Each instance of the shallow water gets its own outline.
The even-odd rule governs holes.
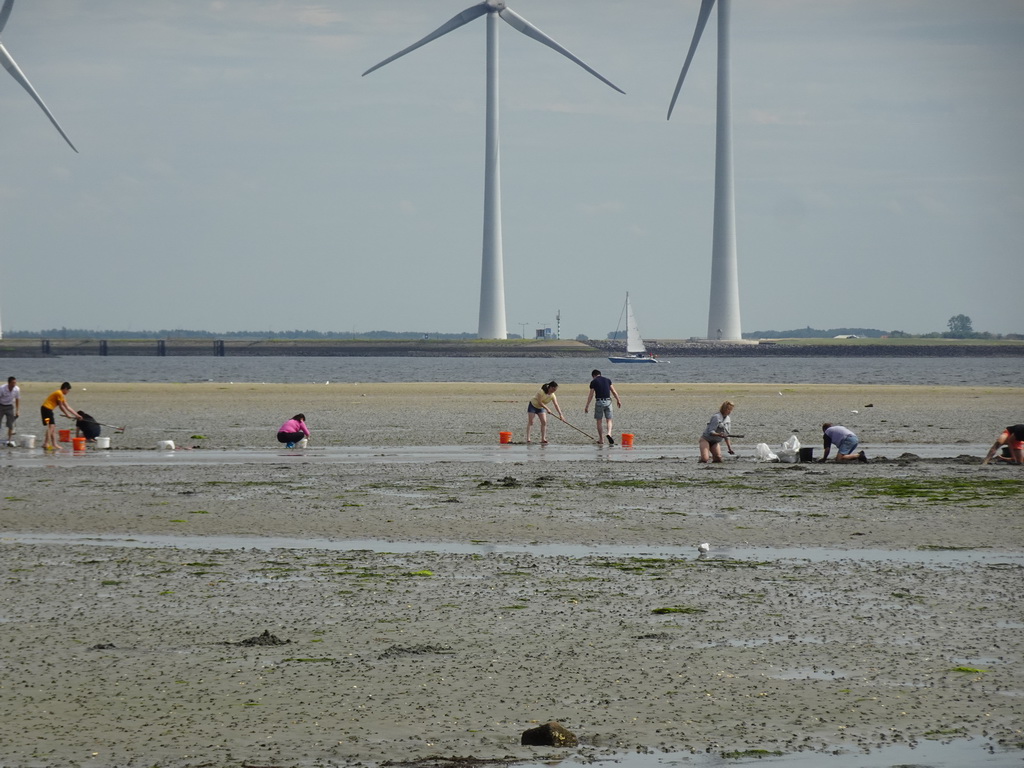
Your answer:
[[[821,562],[851,560],[885,563],[911,563],[933,566],[961,565],[970,563],[1024,567],[1024,552],[1008,552],[989,550],[844,549],[827,547],[713,547],[707,555],[701,555],[691,546],[614,545],[532,544],[480,542],[392,541],[380,539],[334,539],[242,536],[199,536],[155,534],[89,534],[4,532],[0,537],[0,544],[46,544],[146,548],[166,547],[205,551],[303,549],[334,551],[369,551],[383,553],[430,553],[479,555],[524,553],[539,557],[681,558],[694,560],[783,561]]]
[[[300,449],[238,449],[116,450],[100,450],[45,452],[40,448],[0,448],[0,466],[65,466],[70,465],[99,466],[239,464],[295,462],[312,462],[328,464],[360,463],[365,464],[468,462],[509,463],[534,463],[576,461],[608,461],[695,460],[693,445],[635,445],[629,448],[592,445],[538,444],[495,444],[491,446],[402,446],[392,447],[354,446]],[[963,443],[951,444],[879,444],[870,451],[873,458],[898,459],[907,453],[924,459],[956,458],[962,455],[983,457],[989,445]],[[739,463],[758,467],[751,448],[727,460],[726,464]]]
[[[0,363],[1,370],[24,381],[121,382],[261,382],[284,383],[365,382],[500,382],[587,381],[591,369],[597,367],[618,382],[725,383],[833,383],[871,385],[1012,386],[1020,385],[1020,358],[843,358],[731,358],[715,357],[687,358],[663,365],[613,365],[605,357],[581,358],[294,357],[126,357],[72,356],[52,358],[5,358]]]
[[[716,768],[720,766],[794,766],[800,768],[818,766],[830,768],[999,768],[1020,767],[1024,762],[1024,753],[1020,750],[1004,750],[998,746],[981,741],[964,739],[952,741],[922,741],[913,745],[898,745],[880,746],[867,752],[852,747],[837,754],[830,752],[814,752],[790,753],[780,756],[726,758],[719,754],[695,755],[687,753],[647,754],[622,754],[611,757],[597,756],[597,765],[613,764],[622,768],[667,768],[673,766],[698,766],[702,768]],[[516,763],[517,768],[549,768],[553,763]],[[571,758],[558,763],[565,768],[581,764]]]

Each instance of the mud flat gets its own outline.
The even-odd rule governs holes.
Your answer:
[[[428,438],[452,444],[497,441],[496,430],[524,417],[526,393],[501,385],[378,385],[312,400],[318,389],[87,385],[97,413],[117,405],[134,425],[114,443],[143,451],[182,414],[198,414],[194,452],[264,445],[270,460],[153,465],[117,464],[77,464],[67,456],[33,464],[1,451],[0,566],[4,588],[0,629],[0,766],[315,766],[423,759],[435,755],[539,761],[565,756],[577,761],[669,752],[708,766],[729,755],[861,756],[858,765],[882,765],[887,748],[949,743],[976,764],[1016,765],[1024,755],[1023,470],[1012,466],[980,466],[978,457],[896,458],[864,464],[758,464],[748,457],[718,466],[699,465],[691,455],[608,461],[619,448],[597,449],[575,461],[544,461],[544,447],[532,446],[523,461],[322,462],[314,454],[273,454],[265,430],[298,409],[315,415],[314,438],[379,447]],[[947,390],[799,388],[652,386],[626,391],[621,423],[645,439],[679,444],[681,433],[692,436],[724,395],[737,400],[736,429],[773,444],[835,412],[865,419],[853,425],[862,435],[893,435],[888,423],[907,424],[915,443],[987,443],[1021,400],[1019,390]],[[580,736],[579,748],[559,750],[518,746],[522,730],[555,719]],[[567,388],[560,400],[581,410],[586,391]]]

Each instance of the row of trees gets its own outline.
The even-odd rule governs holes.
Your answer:
[[[958,314],[949,318],[947,325],[948,331],[914,335],[899,331],[892,331],[888,336],[893,337],[941,338],[956,339],[992,339],[1021,340],[1024,335],[1015,333],[1007,334],[995,334],[988,332],[982,332],[974,331],[971,318],[964,314]]]
[[[113,339],[234,339],[238,340],[293,339],[365,340],[370,339],[389,339],[400,340],[423,339],[463,340],[477,338],[475,333],[447,333],[412,331],[325,332],[312,330],[273,331],[235,331],[219,333],[184,329],[145,331],[71,329],[65,327],[57,329],[45,329],[41,331],[6,331],[7,338]],[[816,329],[809,326],[799,329],[758,331],[742,334],[747,339],[782,338],[832,338],[838,336],[855,336],[863,338],[928,338],[1018,340],[1024,338],[1024,334],[996,334],[974,331],[971,318],[964,314],[956,314],[947,321],[948,331],[923,334],[911,334],[900,330],[886,331],[868,328],[846,328]],[[626,339],[625,330],[608,332],[606,339]],[[588,341],[587,335],[581,334],[575,338],[579,341]],[[516,334],[509,334],[509,338],[521,338]]]

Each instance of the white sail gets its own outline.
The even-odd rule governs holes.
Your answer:
[[[626,303],[626,313],[627,317],[626,321],[627,339],[626,350],[627,354],[646,354],[646,348],[640,334],[636,320],[634,316],[627,292]]]

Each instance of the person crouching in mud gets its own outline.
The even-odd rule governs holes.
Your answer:
[[[991,447],[982,463],[986,464],[995,457],[1000,461],[1013,464],[1024,464],[1024,424],[1007,426]],[[996,457],[997,452],[1002,446],[1004,455]]]
[[[297,444],[301,447],[305,447],[307,441],[310,436],[310,432],[305,422],[305,418],[304,414],[300,413],[294,416],[283,424],[278,431],[277,436],[278,443],[286,444],[286,448],[295,448]]]
[[[724,442],[730,455],[734,455],[729,434],[731,428],[730,415],[735,408],[733,401],[726,401],[721,404],[719,411],[712,416],[699,440],[700,463],[722,463],[721,444]]]
[[[822,424],[824,454],[819,462],[826,462],[832,446],[836,446],[837,452],[836,461],[853,461],[868,462],[867,456],[863,450],[856,452],[859,442],[857,435],[845,427],[828,423]]]

